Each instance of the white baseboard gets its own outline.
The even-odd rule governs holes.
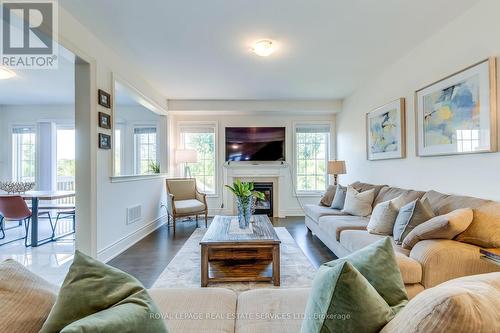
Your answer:
[[[103,249],[98,251],[97,256],[98,259],[103,262],[107,262],[114,258],[123,252],[166,223],[167,215],[162,215],[164,216],[159,217],[153,221],[143,226],[135,231],[124,237],[107,246]]]
[[[280,210],[279,215],[279,217],[294,216],[305,216],[304,212],[302,209],[298,208],[296,209],[292,209]]]

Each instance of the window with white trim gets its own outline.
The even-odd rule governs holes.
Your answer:
[[[13,179],[17,181],[27,181],[34,182],[36,175],[36,132],[35,127],[27,127],[22,126],[18,127],[14,127],[12,133],[12,155]]]
[[[157,128],[149,126],[147,127],[134,127],[134,146],[135,174],[149,174],[153,173],[153,168],[154,164],[158,163],[157,148]]]
[[[298,192],[317,192],[324,191],[328,183],[327,164],[329,156],[330,138],[330,134],[331,130],[330,125],[314,125],[297,125],[295,129],[295,154],[296,186]]]
[[[197,163],[188,163],[186,168],[197,181],[197,187],[201,192],[209,194],[216,194],[216,137],[215,133],[216,127],[215,125],[191,126],[180,126],[180,149],[191,149],[197,151]],[[184,176],[186,176],[186,171],[184,171]]]

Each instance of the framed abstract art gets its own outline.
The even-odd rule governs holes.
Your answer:
[[[382,106],[366,114],[367,140],[367,160],[373,160],[404,158],[406,153],[405,126],[405,99],[401,98]]]
[[[497,151],[496,73],[496,58],[490,58],[416,91],[415,96],[417,156],[427,156],[477,153]]]

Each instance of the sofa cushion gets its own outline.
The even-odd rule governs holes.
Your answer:
[[[339,259],[333,262],[321,266],[316,273],[309,296],[300,333],[347,332],[357,332],[376,333],[382,328],[394,317],[395,313],[371,283],[349,260]],[[364,263],[367,269],[374,267]],[[393,258],[393,265],[397,270],[396,264]],[[405,297],[404,287],[402,286]]]
[[[323,216],[319,218],[318,223],[319,227],[333,239],[339,241],[341,232],[345,230],[365,230],[367,226],[369,218],[365,217],[362,217],[346,215],[344,216]]]
[[[500,273],[491,273],[489,274],[470,276],[449,281],[432,288],[425,290],[412,299],[403,310],[398,313],[394,319],[383,328],[382,333],[404,332],[408,333],[427,332],[431,333],[438,332],[472,332],[495,333],[499,331],[500,315]]]
[[[426,193],[424,191],[420,191],[410,190],[393,187],[386,186],[381,188],[379,192],[374,201],[373,205],[375,206],[381,203],[395,198],[400,197],[403,205],[420,198]]]
[[[56,299],[57,288],[33,273],[19,263],[11,259],[0,263],[0,312],[2,316],[0,320],[0,332],[19,333],[38,333],[47,317]]]
[[[347,187],[346,187],[339,185],[336,188],[335,196],[334,197],[331,204],[331,208],[335,209],[342,210],[344,207],[347,191]]]
[[[330,184],[320,200],[320,205],[327,207],[330,207],[332,203],[332,201],[335,195],[336,187],[337,186],[331,185]]]
[[[417,226],[404,238],[402,246],[407,249],[411,249],[418,241],[429,239],[452,239],[459,234],[466,230],[472,221],[473,213],[470,208],[465,208],[461,209],[458,209],[447,214],[443,215],[437,216]]]
[[[241,315],[236,318],[236,333],[243,333],[268,332],[285,333],[295,333],[300,331],[304,313],[310,290],[309,288],[305,289],[300,288],[286,289],[269,289],[256,289],[241,293],[238,297],[237,306],[237,313]]]
[[[315,204],[308,204],[304,205],[304,211],[307,216],[316,221],[322,216],[329,215],[346,215],[346,214],[339,210],[334,209],[327,207],[322,206]]]
[[[176,213],[181,214],[187,214],[191,213],[200,212],[204,210],[205,209],[205,205],[201,202],[195,199],[190,199],[186,200],[176,200],[175,203],[175,207]]]
[[[347,192],[343,210],[342,211],[348,214],[359,216],[367,216],[371,214],[372,210],[372,205],[375,194],[375,190],[373,189],[362,192],[357,191],[357,190],[350,186],[349,185]]]
[[[460,208],[472,208],[474,213],[474,217],[472,222],[468,229],[463,233],[457,236],[456,240],[472,244],[483,247],[500,247],[500,230],[499,226],[500,216],[500,203],[488,200],[465,196],[449,195],[433,191],[429,191],[423,196],[429,200],[434,212],[438,215],[443,215]]]
[[[399,266],[403,280],[405,284],[411,284],[420,283],[422,279],[422,267],[420,263],[408,256],[410,252],[397,245],[393,241],[393,247],[396,254],[396,260]],[[388,236],[386,236],[371,234],[364,230],[345,230],[340,235],[340,243],[348,252],[354,252]]]
[[[398,215],[394,224],[393,233],[394,239],[397,244],[401,244],[405,237],[417,226],[425,222],[434,217],[433,211],[427,199],[418,199],[402,207],[399,211]]]
[[[220,333],[218,332],[230,333],[234,331],[237,297],[236,293],[228,289],[216,288],[187,288],[185,289],[150,289],[149,293],[159,308],[169,332],[170,333],[199,332],[203,327],[203,332]]]
[[[361,182],[357,181],[357,182],[351,184],[350,186],[351,186],[355,189],[360,192],[362,192],[373,189],[375,190],[375,197],[376,197],[382,188],[388,186],[386,185],[377,185],[366,183]]]

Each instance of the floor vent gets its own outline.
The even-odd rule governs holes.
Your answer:
[[[135,206],[127,208],[127,224],[130,224],[135,223],[141,220],[142,218],[142,206],[140,205],[136,205],[138,206]]]

